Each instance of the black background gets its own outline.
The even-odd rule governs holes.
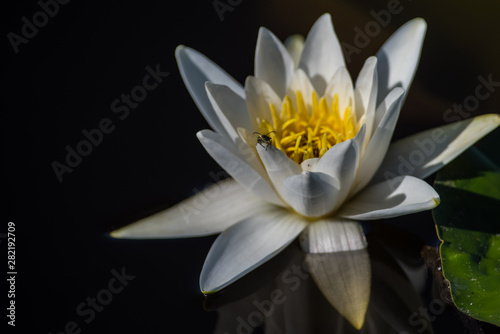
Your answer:
[[[105,1],[72,1],[59,7],[59,12],[15,53],[7,37],[9,32],[21,34],[23,15],[32,21],[33,14],[41,10],[36,1],[15,2],[2,9],[4,69],[0,119],[3,150],[2,183],[3,201],[0,233],[7,233],[7,222],[16,223],[16,332],[60,333],[69,321],[75,321],[83,333],[211,333],[215,327],[216,313],[202,310],[203,297],[198,288],[199,272],[214,237],[192,239],[131,241],[110,239],[108,232],[162,207],[171,206],[212,182],[208,172],[221,170],[205,152],[195,137],[196,131],[208,127],[185,88],[176,65],[174,51],[178,44],[190,46],[206,55],[241,82],[253,72],[253,57],[258,28],[265,25],[282,40],[294,33],[306,34],[320,14],[331,12],[339,40],[354,44],[354,27],[362,28],[373,19],[369,11],[385,9],[388,1],[243,1],[220,19],[211,1]],[[498,22],[499,4],[495,1],[441,1],[436,4],[401,0],[403,10],[348,63],[354,80],[366,57],[374,54],[382,44],[400,25],[419,15],[428,21],[428,31],[418,72],[400,117],[395,138],[444,123],[444,111],[474,94],[479,75],[500,81],[500,26]],[[104,117],[111,119],[115,127],[71,173],[65,173],[60,183],[51,166],[54,161],[64,163],[67,144],[73,148],[84,138],[82,131],[96,128]],[[110,109],[111,102],[141,83],[147,67],[157,66],[170,75],[121,121]],[[113,270],[119,270],[136,277],[88,324],[75,312],[78,305],[108,286]],[[494,92],[471,116],[500,111],[500,93]],[[1,305],[4,311],[8,301],[3,289]]]

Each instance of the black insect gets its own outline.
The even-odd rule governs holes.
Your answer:
[[[254,132],[253,134],[258,134],[257,143],[259,144],[267,150],[270,145],[272,145],[272,138],[268,135],[277,131],[272,131],[266,134],[262,134],[258,132]],[[263,145],[266,144],[266,146]]]

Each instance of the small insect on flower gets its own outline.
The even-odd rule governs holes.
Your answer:
[[[272,133],[274,133],[277,131],[271,131],[266,134],[262,134],[258,132],[254,132],[253,135],[258,134],[257,143],[259,144],[267,150],[267,149],[271,144],[272,146],[272,139],[269,135]],[[266,144],[266,146],[262,145],[265,144]]]

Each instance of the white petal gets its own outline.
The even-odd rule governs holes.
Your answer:
[[[255,131],[259,131],[259,125],[257,122],[257,118],[269,120],[271,119],[270,102],[279,110],[281,110],[281,100],[271,87],[264,81],[256,77],[248,76],[245,82],[245,88],[247,109]]]
[[[283,152],[272,146],[266,149],[258,145],[257,150],[269,176],[275,188],[285,202],[300,214],[311,217],[316,217],[324,215],[334,210],[337,200],[340,186],[339,181],[325,173],[321,172],[302,172],[302,168],[297,164],[286,156]]]
[[[391,180],[382,182],[368,187],[341,208],[338,216],[351,219],[362,220],[372,220],[395,217],[431,209],[435,207],[439,204],[439,196],[433,188],[425,182],[417,178],[410,176],[400,176]]]
[[[307,73],[313,84],[319,96],[322,96],[329,81],[338,68],[345,65],[343,54],[337,37],[334,30],[330,14],[324,14],[317,20],[311,29],[306,39],[299,66],[302,69]]]
[[[293,209],[302,215],[309,217],[318,217],[332,213],[338,202],[339,187],[339,181],[324,173],[318,172],[302,172],[301,174],[290,177],[284,180],[279,192],[284,201],[290,205]]]
[[[347,107],[350,106],[355,110],[354,92],[352,79],[348,71],[345,66],[341,66],[335,73],[330,81],[329,81],[325,91],[325,97],[327,100],[329,106],[331,106],[334,94],[338,94],[339,111],[342,118]]]
[[[301,56],[304,48],[305,41],[304,36],[296,34],[298,35],[293,35],[288,37],[284,42],[286,48],[294,62],[294,67],[297,67],[300,61]]]
[[[281,186],[283,180],[291,176],[296,175],[301,173],[301,167],[287,156],[281,151],[275,147],[271,145],[265,148],[260,145],[257,145],[257,150],[260,157],[265,167],[265,169],[270,179],[277,189]]]
[[[245,128],[238,127],[237,130],[241,140],[244,142],[253,153],[256,158],[258,157],[258,155],[256,147],[257,143],[258,135],[253,132],[248,130]],[[262,165],[260,161],[256,162],[254,162],[260,164],[262,168]]]
[[[139,239],[152,238],[173,238],[203,236],[219,233],[235,223],[252,215],[256,212],[266,209],[271,206],[247,191],[233,180],[228,179],[209,186],[191,197],[179,203],[168,209],[159,212],[110,233],[113,238]]]
[[[302,69],[297,69],[292,77],[286,94],[290,97],[294,108],[297,110],[297,104],[296,95],[297,91],[300,91],[304,100],[306,106],[309,111],[312,111],[312,93],[314,88],[307,75]]]
[[[260,160],[258,159],[259,155],[257,151],[257,143],[258,135],[255,133],[248,130],[244,128],[238,128],[237,130],[241,140],[246,144],[246,150],[250,149],[255,157],[255,160],[252,160],[252,166],[255,164],[259,164],[254,169],[258,170],[270,181],[265,170],[264,169]],[[250,155],[250,152],[246,152],[245,155]]]
[[[233,90],[236,94],[244,98],[245,94],[242,86],[234,79],[217,65],[200,53],[188,47],[181,45],[176,48],[175,53],[180,73],[188,90],[199,109],[211,127],[216,131],[222,134],[227,135],[223,126],[214,111],[207,96],[205,88],[205,82],[209,81],[218,84],[222,84],[227,86]]]
[[[319,158],[310,158],[308,159],[303,161],[300,165],[302,169],[302,171],[313,172],[317,164],[318,164],[321,159]]]
[[[383,45],[376,55],[378,61],[377,65],[378,79],[378,92],[377,105],[383,100],[388,93],[395,87],[402,87],[407,93],[414,76],[420,57],[421,50],[427,26],[425,21],[419,17],[408,22],[398,29]]]
[[[224,85],[220,85],[207,82],[205,85],[208,97],[219,120],[232,140],[236,143],[236,139],[240,137],[236,129],[239,127],[248,128],[252,128],[252,124],[249,117],[246,107],[245,99],[235,93],[228,87]]]
[[[282,205],[282,203],[268,182],[264,171],[250,148],[245,153],[245,157],[236,147],[236,146],[225,137],[209,130],[202,130],[197,133],[198,138],[206,150],[222,168],[238,182],[242,186],[249,191],[266,201],[278,205]]]
[[[366,148],[367,144],[365,143],[367,142],[366,137],[366,124],[363,124],[360,129],[356,135],[353,139],[357,144],[359,153],[358,164],[357,169],[359,168],[359,164],[364,156],[364,152]]]
[[[227,229],[215,241],[205,261],[200,278],[200,287],[204,294],[215,292],[227,286],[276,255],[294,240],[307,224],[303,218],[284,209],[277,208],[272,210],[257,212],[252,216]]]
[[[304,230],[299,238],[302,250],[307,253],[330,253],[337,252],[352,251],[366,248],[367,244],[362,227],[358,222],[340,218],[324,219],[310,223],[306,229]]]
[[[383,118],[380,122],[368,144],[364,153],[358,170],[358,174],[355,187],[352,193],[355,193],[362,189],[372,178],[377,171],[384,158],[388,148],[398,119],[404,93],[403,89],[397,87],[391,91],[379,108],[387,108]]]
[[[389,179],[398,175],[412,175],[422,179],[429,176],[447,164],[480,139],[500,125],[500,116],[496,114],[486,114],[462,121],[428,130],[402,139],[395,142],[390,146],[385,159],[373,180],[379,181]]]
[[[355,97],[356,115],[358,122],[364,115],[364,124],[366,124],[366,139],[365,143],[366,146],[373,133],[378,84],[377,80],[378,80],[376,68],[377,62],[377,57],[369,57],[366,61],[356,81],[355,90]]]
[[[338,206],[346,198],[350,190],[356,176],[357,168],[358,168],[359,150],[358,146],[355,140],[348,140],[333,146],[333,147],[328,150],[315,167],[313,172],[320,172],[328,174],[339,182],[339,191],[337,199]]]
[[[269,84],[281,99],[285,96],[287,87],[294,70],[294,64],[290,55],[284,46],[274,34],[265,28],[260,28],[257,43],[255,57],[255,77],[261,79]]]
[[[241,128],[237,129],[239,136],[235,142],[231,142],[225,137],[219,134],[209,130],[202,130],[197,133],[197,136],[203,145],[209,142],[214,141],[217,145],[222,146],[222,150],[227,150],[232,155],[233,155],[247,164],[254,170],[267,180],[269,181],[266,173],[256,154],[256,150],[251,147],[243,140],[239,134]],[[229,163],[224,167],[232,170],[237,170],[241,165],[234,163]],[[209,150],[206,151],[211,154]]]

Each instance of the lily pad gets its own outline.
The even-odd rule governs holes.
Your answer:
[[[444,277],[449,280],[453,300],[458,309],[471,317],[500,326],[500,158],[498,146],[500,142],[500,131],[497,130],[482,141],[480,145],[469,149],[438,173],[434,186],[441,198],[441,203],[433,212],[439,238],[442,242],[440,249]]]

